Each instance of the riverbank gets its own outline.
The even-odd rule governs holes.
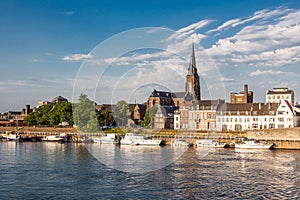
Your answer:
[[[78,132],[76,128],[70,127],[19,127],[18,130],[20,131],[27,132],[53,132],[70,133],[74,133]],[[0,126],[0,132],[11,131],[16,131],[17,129],[16,127],[8,127]]]

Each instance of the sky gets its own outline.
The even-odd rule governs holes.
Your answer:
[[[239,92],[243,90],[243,85],[247,84],[254,93],[254,102],[265,102],[265,92],[275,87],[287,87],[295,91],[295,102],[300,101],[300,87],[299,83],[300,73],[300,2],[292,0],[288,1],[268,0],[223,1],[219,0],[185,1],[103,1],[51,0],[39,1],[12,0],[0,2],[0,113],[20,110],[28,103],[34,108],[39,100],[49,101],[54,97],[62,95],[75,103],[80,93],[85,93],[99,104],[106,103],[115,103],[120,100],[125,100],[131,103],[137,102],[144,103],[153,89],[177,92],[184,91],[184,85],[192,43],[195,45],[196,62],[200,77],[202,99],[213,99],[220,98],[228,101],[230,92]]]

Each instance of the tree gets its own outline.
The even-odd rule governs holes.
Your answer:
[[[27,125],[47,125],[56,126],[63,122],[68,122],[69,124],[73,124],[72,103],[68,102],[59,102],[55,103],[51,103],[46,105],[41,106],[34,111],[36,112],[33,112],[27,115],[24,120]]]
[[[129,115],[128,114],[128,104],[123,100],[118,102],[117,103],[114,114],[116,124],[119,126],[126,126],[127,124]]]
[[[153,127],[154,123],[154,117],[158,109],[158,107],[154,106],[155,107],[151,107],[146,113],[143,120],[142,119],[141,126],[144,127]]]
[[[95,111],[95,107],[94,102],[89,99],[88,98],[86,94],[81,94],[79,97],[79,103],[75,104],[74,107],[73,115],[74,119],[74,123],[76,124],[78,129],[82,131],[91,131],[93,132],[99,130],[98,127],[98,123]]]
[[[115,124],[114,122],[114,118],[112,114],[113,113],[108,112],[108,110],[103,106],[102,106],[99,111],[96,112],[97,118],[100,126],[111,126]]]

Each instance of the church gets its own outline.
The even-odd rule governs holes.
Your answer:
[[[147,101],[147,110],[154,106],[169,106],[178,107],[184,103],[184,102],[201,100],[200,85],[200,81],[196,66],[195,54],[194,47],[194,43],[192,46],[192,50],[189,63],[188,72],[186,76],[185,88],[185,92],[175,92],[157,91],[155,88],[154,90],[150,95]]]
[[[192,44],[192,51],[190,57],[188,71],[186,76],[185,87],[185,92],[175,92],[159,91],[155,89],[153,91],[150,95],[147,101],[147,110],[155,106],[159,107],[154,118],[154,128],[159,129],[174,129],[174,113],[179,112],[180,106],[187,104],[193,105],[198,103],[201,99],[200,82],[200,78],[197,71],[195,55],[194,44]]]

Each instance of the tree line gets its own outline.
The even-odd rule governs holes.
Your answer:
[[[124,100],[117,102],[114,112],[110,112],[103,106],[98,110],[95,109],[95,102],[89,99],[86,94],[81,94],[78,99],[78,103],[62,102],[52,103],[38,107],[35,111],[27,115],[24,120],[25,123],[30,126],[36,125],[43,126],[59,126],[66,122],[71,126],[75,124],[78,130],[86,132],[95,132],[99,131],[102,127],[118,126],[123,127],[127,126],[128,120],[130,116],[128,104]],[[141,122],[141,126],[146,127],[153,127],[153,117],[156,112],[157,108],[154,107],[147,111],[145,117]]]

